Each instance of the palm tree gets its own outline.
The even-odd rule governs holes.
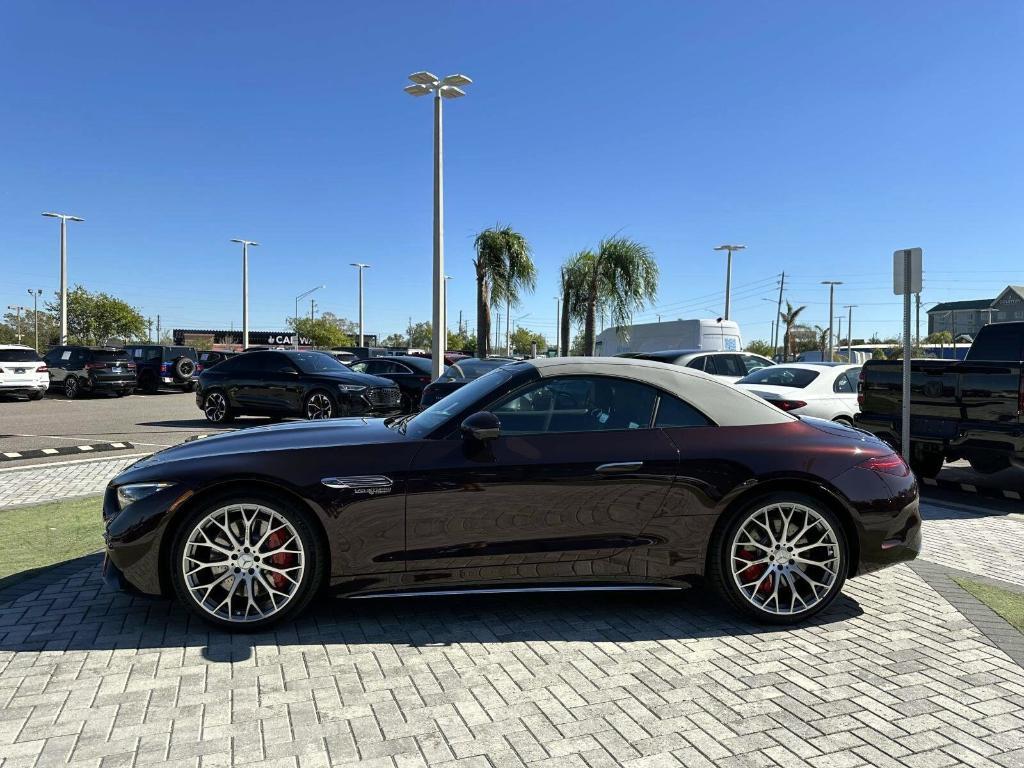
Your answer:
[[[830,332],[830,328],[815,325],[814,328],[818,345],[818,349],[820,353],[822,361],[826,361],[826,357]]]
[[[784,351],[783,356],[785,362],[791,353],[791,332],[800,314],[806,309],[806,305],[794,308],[791,303],[787,299],[785,312],[780,312],[780,319],[785,324],[784,345]]]
[[[581,251],[568,259],[562,266],[560,277],[561,303],[562,307],[559,332],[561,350],[563,355],[568,356],[570,351],[571,343],[571,329],[574,323],[585,318],[585,304],[583,287],[586,281],[587,264],[594,259],[594,254],[589,251]]]
[[[536,280],[536,271],[530,256],[530,247],[525,237],[508,226],[503,227],[499,225],[480,232],[474,242],[476,257],[474,261],[477,283],[477,355],[482,358],[488,354],[490,330],[490,313],[492,304],[503,302],[509,305],[518,304],[522,289],[533,290]]]
[[[645,301],[653,300],[656,296],[658,279],[658,268],[649,247],[627,238],[611,237],[601,241],[596,252],[587,254],[582,260],[584,321],[584,348],[587,355],[593,355],[595,348],[595,321],[598,308],[609,309],[611,324],[618,328],[631,324],[633,310],[643,307]]]

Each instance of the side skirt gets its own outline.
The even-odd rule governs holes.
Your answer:
[[[407,597],[485,595],[498,594],[574,592],[583,591],[598,592],[602,591],[615,592],[642,591],[677,591],[687,588],[683,586],[645,585],[630,585],[612,586],[606,585],[596,586],[580,585],[578,586],[525,587],[493,588],[476,588],[433,590],[429,589],[406,591],[387,592],[372,594],[353,595],[350,599],[365,599]]]

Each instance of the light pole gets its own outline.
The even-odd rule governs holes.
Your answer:
[[[852,309],[857,307],[857,305],[844,305],[844,308],[848,308],[847,329],[847,345],[848,363],[853,364],[852,353]]]
[[[834,352],[833,324],[834,320],[834,290],[836,285],[841,285],[843,281],[821,281],[821,284],[828,285],[830,294],[829,303],[829,327],[828,350],[828,361],[831,362],[833,358]]]
[[[60,337],[59,341],[61,345],[67,344],[67,250],[66,246],[67,238],[67,220],[83,223],[84,219],[73,215],[50,212],[43,212],[42,216],[61,219],[60,232]]]
[[[35,342],[35,348],[38,352],[39,348],[38,317],[37,302],[43,291],[42,289],[27,289],[29,294],[33,297],[33,313]]]
[[[299,348],[299,332],[297,322],[299,319],[299,301],[302,299],[318,290],[325,288],[325,285],[319,285],[300,294],[295,299],[295,311],[294,320],[295,324],[294,331],[293,345],[296,350]]]
[[[17,340],[20,345],[22,342],[21,317],[21,309],[27,309],[20,306],[12,305],[8,305],[6,309],[16,311],[17,315]]]
[[[241,239],[232,239],[231,242],[242,244],[243,262],[243,268],[242,275],[243,279],[242,290],[243,295],[242,314],[242,347],[243,351],[247,349],[249,336],[248,311],[248,246],[259,246],[259,242]]]
[[[412,83],[403,89],[412,96],[434,95],[434,199],[433,266],[432,298],[433,302],[432,355],[432,375],[434,379],[439,378],[444,367],[445,338],[444,297],[443,197],[442,118],[442,100],[463,97],[465,93],[460,86],[471,84],[471,79],[461,74],[450,75],[441,79],[429,72],[421,71],[408,76]]]
[[[731,288],[732,256],[735,251],[745,250],[746,245],[730,244],[722,244],[714,248],[715,251],[727,251],[727,262],[724,315],[723,320],[730,320],[731,300]]]
[[[357,268],[359,276],[358,279],[358,347],[362,348],[364,343],[364,305],[363,282],[363,273],[364,269],[369,268],[370,264],[360,263],[351,263],[350,265]]]

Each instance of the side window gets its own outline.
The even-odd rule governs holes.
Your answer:
[[[369,363],[365,361],[361,361],[353,364],[349,367],[352,371],[360,373],[368,373]]]
[[[770,366],[770,363],[755,355],[743,355],[742,360],[747,374],[752,373],[757,370]]]
[[[654,426],[664,428],[709,426],[713,424],[706,416],[695,408],[673,396],[665,394],[660,394]]]
[[[254,373],[267,373],[275,370],[281,366],[274,366],[274,359],[276,357],[273,353],[261,352],[253,352],[242,355],[245,359],[244,369],[249,372]]]
[[[69,368],[76,370],[83,368],[86,362],[88,355],[87,351],[83,350],[75,350],[72,354],[70,359]]]
[[[712,362],[713,358],[705,355],[696,358],[690,361],[686,366],[694,369],[703,371],[714,374],[715,370]],[[708,363],[712,363],[710,367]]]
[[[501,421],[503,434],[530,434],[609,431],[650,428],[657,392],[649,386],[628,380],[606,377],[564,377],[532,383],[527,389],[504,398],[491,408]]]
[[[46,365],[51,368],[56,367],[60,357],[60,349],[59,348],[49,351],[43,358],[43,360]]]
[[[747,375],[747,373],[740,356],[730,354],[713,356],[718,375],[741,378]]]
[[[145,362],[161,361],[162,357],[161,348],[157,347],[147,347],[144,351]]]
[[[851,387],[851,384],[846,372],[844,371],[837,376],[834,382],[833,389],[835,393],[844,393],[848,394],[856,391],[856,387]]]
[[[225,359],[219,363],[211,367],[215,369],[218,374],[230,373],[231,372],[241,370],[242,356],[239,356]]]
[[[381,375],[392,374],[400,372],[397,365],[390,361],[376,360],[372,362],[371,368],[367,372],[377,375]]]

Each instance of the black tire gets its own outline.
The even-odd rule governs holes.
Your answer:
[[[849,427],[853,427],[853,423],[852,419],[846,416],[838,416],[833,419],[833,422]]]
[[[190,358],[186,356],[179,356],[173,363],[173,377],[176,383],[184,383],[188,382],[196,371],[196,363]]]
[[[221,496],[190,512],[175,529],[170,558],[170,578],[176,597],[189,612],[215,627],[232,632],[257,632],[296,618],[309,604],[325,580],[328,554],[320,542],[307,512],[288,499],[274,495],[239,494]],[[302,563],[297,583],[292,585],[283,580],[279,583],[266,581],[277,577],[250,561],[250,578],[247,583],[245,568],[233,568],[239,576],[239,597],[244,589],[254,589],[269,600],[259,580],[263,576],[263,583],[291,591],[283,605],[268,616],[251,620],[241,619],[241,609],[224,611],[235,618],[213,614],[210,609],[223,592],[214,591],[205,608],[190,589],[184,566],[194,567],[198,561],[184,558],[190,537],[208,515],[239,504],[260,506],[277,514],[291,526],[301,548],[293,563]],[[233,584],[235,576],[215,568],[209,579],[214,580],[222,575]],[[212,552],[201,547],[191,549],[192,555],[218,557]],[[227,544],[229,552],[238,549],[238,555],[231,562],[242,565],[243,550]],[[244,553],[254,555],[258,551],[266,551],[268,541],[258,550],[245,548]],[[241,602],[236,599],[228,603],[228,608],[233,609]],[[243,537],[241,528],[232,528],[237,537]],[[259,543],[255,536],[249,544]],[[288,564],[275,564],[284,569]]]
[[[42,399],[45,395],[45,391],[40,391],[38,392],[30,393],[27,398],[31,401],[37,401]]]
[[[797,492],[782,491],[753,498],[731,511],[723,525],[719,525],[709,545],[706,570],[708,580],[717,593],[741,614],[761,623],[776,625],[788,625],[803,621],[828,607],[840,593],[849,569],[849,545],[843,525],[835,513],[816,499]],[[839,561],[832,582],[810,607],[789,613],[780,613],[757,607],[741,589],[734,576],[732,566],[733,559],[740,560],[732,557],[732,545],[743,525],[754,515],[777,504],[786,505],[795,504],[810,510],[826,523],[835,543],[816,548],[837,550]],[[777,579],[782,584],[782,579],[769,574],[762,579]],[[780,566],[770,567],[793,567],[793,560]],[[752,567],[753,565],[739,569],[740,574]],[[760,591],[756,587],[753,594],[755,600]],[[762,572],[750,574],[754,578],[761,576]]]
[[[202,409],[206,419],[212,423],[219,424],[225,424],[230,422],[234,419],[235,415],[227,395],[223,390],[214,389],[204,393]]]
[[[967,457],[972,469],[980,474],[994,474],[1010,467],[1011,465],[1009,458],[1004,456],[980,455],[973,455]]]
[[[139,383],[142,390],[147,394],[157,394],[159,390],[159,382],[154,374],[150,372],[144,375]]]
[[[340,415],[337,400],[325,390],[318,389],[309,393],[303,402],[302,417],[308,420],[318,420],[334,418]]]
[[[64,394],[65,398],[70,400],[78,398],[81,394],[81,385],[77,377],[69,375],[65,379],[63,384]]]
[[[194,392],[197,386],[196,381],[189,381],[184,387],[184,391],[190,393]]]
[[[930,449],[911,440],[911,449],[908,463],[915,475],[922,478],[934,478],[940,473],[944,463],[944,455],[940,450]]]

